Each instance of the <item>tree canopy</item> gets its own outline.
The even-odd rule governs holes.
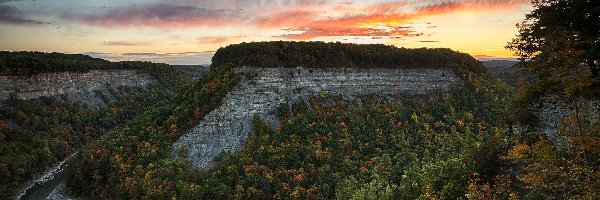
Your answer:
[[[580,89],[596,84],[600,78],[600,1],[592,0],[533,0],[532,3],[535,9],[527,15],[523,22],[517,25],[519,33],[506,47],[511,50],[518,56],[528,61],[521,64],[524,69],[538,76],[543,80],[558,80],[563,83],[569,83],[569,87],[575,87],[574,90]]]
[[[399,48],[390,45],[376,44],[360,44],[313,42],[301,42],[274,41],[270,42],[258,42],[235,44],[219,49],[212,58],[212,65],[218,67],[225,63],[230,63],[234,66],[245,66],[269,68],[274,67],[284,67],[331,68],[449,68],[461,71],[468,71],[480,74],[488,72],[486,68],[479,62],[469,55],[444,48],[425,48],[415,49]]]

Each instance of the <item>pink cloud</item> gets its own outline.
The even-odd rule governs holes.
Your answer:
[[[442,0],[413,3],[399,2],[376,3],[362,6],[349,2],[335,3],[329,0],[306,0],[286,1],[267,0],[258,2],[250,1],[246,2],[232,1],[215,2],[211,1],[189,1],[175,5],[159,4],[113,9],[103,13],[81,16],[70,16],[68,19],[102,27],[140,27],[166,29],[211,27],[215,28],[222,27],[256,28],[260,29],[295,30],[282,36],[290,39],[305,40],[326,36],[369,36],[410,37],[419,36],[424,34],[402,25],[411,23],[425,17],[441,15],[461,11],[486,12],[500,10],[514,9],[530,2],[525,0]],[[225,38],[217,37],[203,39],[203,43],[219,43],[228,42]],[[354,13],[339,13],[341,11]]]
[[[232,41],[237,40],[238,40],[245,37],[246,36],[237,35],[239,36],[217,36],[201,37],[197,38],[197,42],[200,44],[225,44]]]
[[[206,27],[218,27],[230,25],[239,21],[242,17],[239,10],[210,10],[189,6],[168,5],[164,4],[157,4],[148,6],[136,7],[132,7],[124,9],[115,9],[105,13],[82,16],[71,16],[66,18],[71,20],[78,21],[88,24],[106,27],[148,27],[165,29],[168,28],[183,28]]]

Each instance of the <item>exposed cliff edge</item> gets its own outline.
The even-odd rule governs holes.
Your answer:
[[[462,85],[463,81],[450,69],[431,68],[417,69],[349,68],[345,69],[337,68],[258,68],[242,67],[234,70],[241,74],[241,80],[226,96],[221,106],[211,112],[195,127],[182,136],[178,141],[173,144],[173,155],[185,154],[195,168],[205,169],[211,166],[213,158],[222,152],[239,150],[248,136],[252,128],[251,122],[254,115],[256,114],[270,121],[276,120],[276,110],[281,103],[286,101],[294,102],[303,97],[320,94],[325,91],[330,95],[340,95],[348,99],[376,93],[380,95],[409,95],[426,94],[438,91],[443,92]]]
[[[58,100],[65,100],[78,102],[92,107],[89,109],[100,109],[110,103],[116,102],[120,98],[116,97],[136,90],[129,90],[132,88],[147,88],[157,84],[161,84],[161,81],[146,70],[138,69],[106,69],[104,70],[92,70],[85,72],[64,72],[42,73],[26,76],[0,76],[0,106],[5,106],[4,101],[8,100],[12,94],[19,99],[36,99],[42,97],[57,97]],[[39,175],[37,179],[32,180],[19,189],[17,199],[27,199],[50,198],[46,196],[56,188],[60,186],[66,177],[63,172],[63,163],[70,158],[66,158],[47,171]],[[59,192],[55,192],[51,195],[64,195]]]
[[[533,115],[537,117],[538,121],[533,128],[542,132],[547,136],[551,137],[555,135],[558,131],[561,120],[570,115],[575,116],[579,112],[580,117],[596,123],[600,116],[600,100],[596,99],[591,99],[580,97],[573,100],[569,100],[563,95],[550,92],[546,92],[529,105],[529,109]]]
[[[115,88],[125,86],[142,87],[159,83],[158,79],[147,73],[134,69],[111,69],[109,70],[92,70],[88,72],[68,72],[46,73],[38,74],[30,76],[0,76],[0,101],[7,100],[12,93],[16,94],[18,98],[25,99],[32,99],[44,96],[63,96],[70,100],[84,103],[93,106],[98,106],[106,104],[100,94],[106,95],[107,98],[115,99],[111,95],[110,87]]]

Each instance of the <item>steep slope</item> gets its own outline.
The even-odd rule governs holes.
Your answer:
[[[537,118],[537,123],[535,123],[533,128],[540,131],[545,134],[548,138],[552,139],[559,130],[560,123],[570,123],[564,121],[567,116],[578,116],[594,123],[597,122],[600,116],[600,100],[597,98],[587,98],[581,97],[568,99],[562,94],[550,91],[551,92],[546,92],[533,101],[528,107],[529,111]]]
[[[18,99],[31,99],[43,97],[60,96],[64,96],[66,100],[76,101],[93,106],[100,106],[110,102],[103,101],[116,101],[116,98],[110,93],[114,93],[115,88],[124,87],[147,87],[154,84],[158,84],[159,80],[148,73],[140,70],[130,69],[132,70],[122,70],[113,69],[109,70],[92,70],[88,72],[68,72],[46,73],[38,74],[30,76],[0,76],[0,101],[7,100],[11,94],[15,94]]]
[[[48,170],[51,166],[56,165],[83,146],[101,136],[108,131],[124,123],[170,97],[191,78],[170,65],[145,62],[112,62],[83,55],[33,52],[0,52],[0,90],[0,199],[14,198],[18,190],[22,190],[21,194],[27,196],[31,190],[40,189],[47,182],[52,182],[53,174],[62,174],[62,167],[58,167],[54,170]],[[37,196],[33,198],[44,198]]]
[[[277,198],[335,198],[336,185],[345,182],[342,177],[354,176],[362,185],[373,175],[365,165],[377,165],[372,158],[382,156],[383,149],[393,154],[394,162],[404,163],[403,158],[412,159],[411,166],[398,165],[393,168],[393,174],[412,173],[410,180],[419,182],[406,182],[394,192],[403,193],[411,190],[411,197],[432,193],[431,188],[437,197],[463,197],[470,172],[487,174],[488,158],[493,160],[494,141],[487,139],[494,136],[499,115],[506,100],[501,94],[509,94],[509,88],[493,79],[482,65],[470,56],[447,49],[407,49],[390,46],[313,42],[261,42],[231,45],[216,52],[210,70],[203,79],[178,92],[174,98],[137,117],[122,128],[113,130],[81,151],[69,164],[73,169],[68,186],[73,193],[100,199],[171,199],[233,198],[252,199]],[[205,170],[194,170],[186,158],[190,149],[183,148],[176,152],[171,151],[180,145],[173,145],[198,124],[202,127],[215,129],[190,137],[193,147],[203,148],[201,138],[220,140],[213,141],[215,147],[234,149],[233,145],[248,143],[239,151],[222,154],[212,167]],[[254,122],[251,128],[243,129],[243,123],[230,123],[238,117],[233,115],[250,116],[253,112],[262,113],[269,119],[276,107],[278,112],[285,112],[286,107],[277,105],[286,96],[291,96],[287,102],[292,103],[294,99],[309,99],[311,106],[292,107],[293,114],[274,128]],[[246,130],[258,131],[256,135],[231,134],[223,137],[217,130],[229,125]],[[385,93],[381,99],[399,96],[403,101],[391,102],[354,99],[368,93]],[[314,97],[294,96],[294,89],[302,88],[297,94],[323,96],[322,102],[313,102]],[[395,147],[387,149],[384,140],[404,140]],[[349,157],[332,157],[332,148]],[[442,168],[448,176],[432,179]],[[443,95],[430,96],[432,91],[451,92]],[[400,176],[384,180],[398,183]],[[303,74],[311,73],[321,74],[315,78]],[[333,105],[335,110],[319,109]],[[434,145],[428,139],[440,138]],[[335,97],[339,92],[344,93],[341,98]],[[418,146],[431,145],[425,150]],[[241,141],[240,137],[247,137],[248,141]],[[228,116],[219,112],[232,112]],[[432,166],[424,170],[419,166]],[[343,131],[353,132],[344,135]]]
[[[351,69],[321,68],[315,69],[305,68],[258,68],[244,67],[233,70],[241,75],[240,81],[228,94],[224,99],[222,105],[210,113],[195,127],[182,136],[173,146],[173,155],[185,154],[194,167],[204,169],[210,166],[214,157],[225,151],[236,151],[241,149],[252,128],[252,120],[255,114],[273,123],[277,120],[276,111],[280,104],[285,102],[294,103],[306,97],[323,95],[340,96],[348,100],[355,99],[372,94],[377,94],[382,97],[430,94],[436,91],[445,92],[462,85],[462,80],[450,69],[385,69],[381,68],[365,69],[361,68]]]

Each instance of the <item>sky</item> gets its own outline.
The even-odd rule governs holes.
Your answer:
[[[195,0],[0,0],[0,50],[81,53],[114,61],[125,60],[143,60],[173,64],[209,64],[212,56],[217,49],[235,43],[258,41],[317,41],[355,43],[378,43],[410,48],[428,47],[432,48],[443,47],[467,53],[477,58],[510,58],[514,55],[503,47],[517,34],[516,25],[533,9],[528,0],[372,0],[368,1],[348,0]]]

